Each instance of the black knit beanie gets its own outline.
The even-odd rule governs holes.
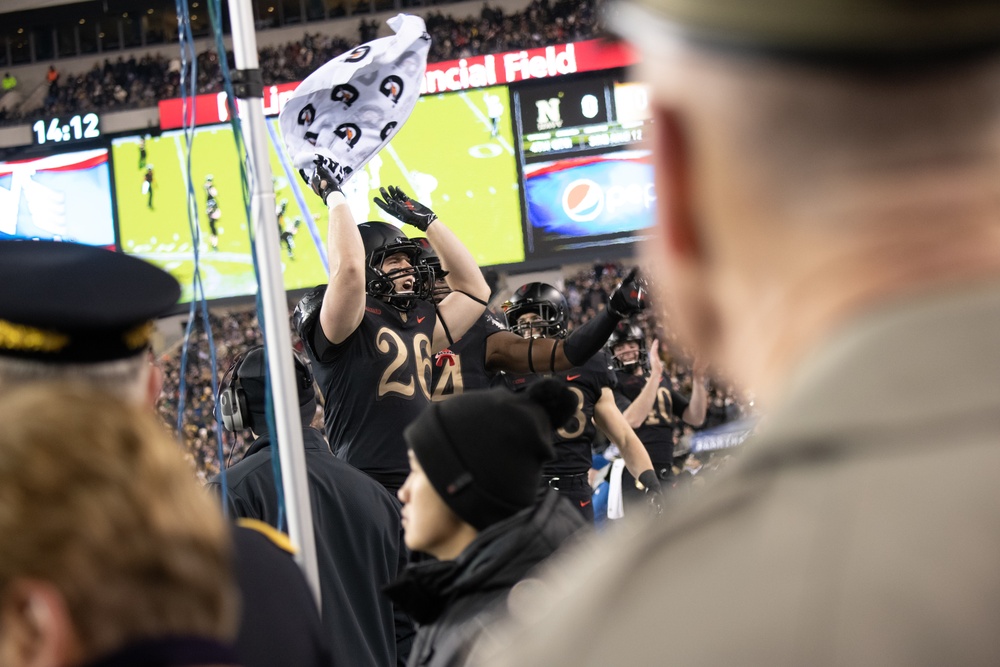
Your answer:
[[[461,518],[479,531],[533,504],[539,488],[543,463],[554,457],[552,442],[554,429],[563,425],[576,411],[576,398],[561,382],[542,379],[523,392],[515,394],[505,389],[467,392],[442,402],[432,403],[404,432],[405,438],[429,480],[443,500]]]

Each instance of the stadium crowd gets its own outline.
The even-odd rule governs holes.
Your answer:
[[[485,4],[478,16],[457,17],[435,10],[426,16],[427,29],[432,38],[430,61],[443,61],[517,49],[537,47],[591,38],[599,34],[595,5],[592,1],[577,3],[566,0],[534,0],[524,11],[509,13]],[[37,115],[56,116],[70,112],[107,112],[154,106],[159,100],[180,97],[181,62],[178,55],[167,56],[158,53],[137,58],[121,56],[114,60],[106,59],[84,72],[57,72],[50,68],[49,91],[39,108],[0,109],[0,122],[12,124]],[[260,68],[266,85],[302,80],[320,64],[326,62],[356,45],[341,37],[308,32],[300,39],[283,45],[259,49]],[[196,70],[198,94],[219,92],[223,88],[219,56],[213,48],[198,53]],[[362,20],[359,27],[359,41],[365,42],[375,38],[377,23]],[[233,67],[233,54],[227,51],[228,64]]]

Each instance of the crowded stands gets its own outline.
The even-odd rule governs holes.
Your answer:
[[[594,2],[534,0],[524,11],[507,13],[501,8],[484,5],[480,15],[460,17],[434,9],[426,17],[427,31],[432,36],[431,61],[445,61],[483,54],[543,46],[593,38],[600,34]],[[90,70],[79,72],[62,72],[53,67],[47,82],[48,91],[39,108],[10,108],[0,105],[0,123],[13,124],[34,117],[86,111],[103,112],[155,106],[158,100],[179,97],[181,62],[177,54],[164,55],[158,52],[139,57],[122,55],[96,62]],[[302,80],[319,65],[348,50],[355,44],[341,37],[306,31],[302,38],[280,46],[260,48],[260,68],[266,85]],[[222,91],[222,81],[217,51],[208,49],[197,54],[197,90],[199,94]],[[359,29],[359,42],[367,42],[379,25],[362,20]],[[232,52],[226,54],[232,67]]]

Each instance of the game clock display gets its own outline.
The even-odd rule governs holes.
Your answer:
[[[87,113],[85,114],[76,114],[66,118],[39,119],[32,124],[35,145],[44,145],[54,143],[60,143],[65,144],[101,138],[100,117],[95,113]]]

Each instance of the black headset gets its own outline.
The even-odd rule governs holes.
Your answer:
[[[241,382],[241,370],[251,353],[261,348],[253,348],[236,358],[223,378],[223,387],[219,393],[217,405],[222,420],[223,426],[227,431],[235,432],[254,427],[247,401],[246,394]],[[313,387],[313,376],[308,362],[297,352],[293,350],[298,394],[300,404],[304,391]]]

